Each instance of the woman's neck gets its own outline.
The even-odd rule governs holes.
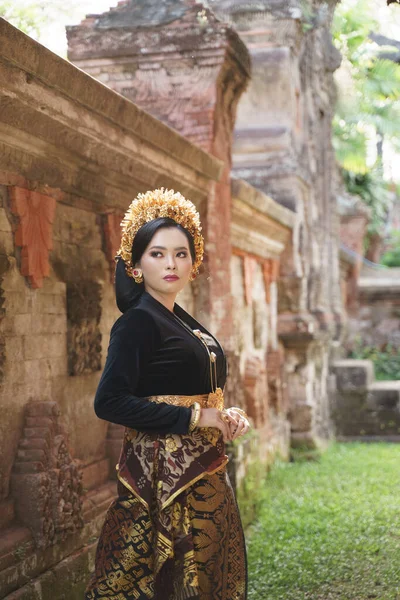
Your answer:
[[[173,310],[177,294],[170,294],[166,295],[152,289],[149,289],[145,287],[145,291],[159,302],[164,305],[167,309],[173,312]]]

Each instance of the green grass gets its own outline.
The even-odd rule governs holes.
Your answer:
[[[261,507],[258,520],[250,529],[248,538],[249,580],[249,600],[363,600],[372,598],[380,600],[400,600],[400,445],[381,443],[368,444],[356,443],[335,443],[316,462],[277,463],[268,476],[261,492]]]

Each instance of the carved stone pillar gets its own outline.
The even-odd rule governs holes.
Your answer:
[[[331,140],[331,123],[334,107],[333,71],[340,65],[340,57],[331,40],[330,28],[335,2],[312,1],[306,13],[301,1],[262,0],[256,3],[249,3],[242,0],[214,0],[212,9],[222,18],[226,19],[237,29],[250,52],[252,60],[252,79],[239,104],[233,147],[233,173],[258,188],[295,213],[296,219],[291,243],[281,256],[278,283],[278,333],[287,350],[286,363],[293,443],[317,445],[330,435],[329,416],[324,426],[320,425],[320,415],[327,415],[327,365],[331,341],[339,336],[342,310],[338,248],[339,223],[336,206],[335,164]]]

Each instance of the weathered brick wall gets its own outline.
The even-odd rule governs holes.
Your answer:
[[[118,316],[112,284],[113,257],[119,244],[121,216],[137,192],[163,185],[180,191],[203,208],[222,170],[219,162],[146,113],[58,57],[0,19],[0,163],[0,315],[1,319],[0,374],[0,588],[2,596],[20,600],[30,598],[80,600],[92,565],[94,545],[107,507],[116,492],[113,476],[120,445],[120,430],[96,418],[93,409],[93,397],[104,362],[112,323]],[[180,301],[191,310],[195,308],[194,288],[187,290]],[[207,288],[207,278],[203,275],[203,286]]]

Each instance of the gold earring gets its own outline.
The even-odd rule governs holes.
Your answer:
[[[193,281],[196,278],[197,274],[198,274],[196,269],[193,269],[191,272],[190,276],[189,277],[189,281]]]
[[[140,268],[135,268],[133,269],[132,270],[132,274],[135,281],[138,284],[143,282],[143,274]]]

